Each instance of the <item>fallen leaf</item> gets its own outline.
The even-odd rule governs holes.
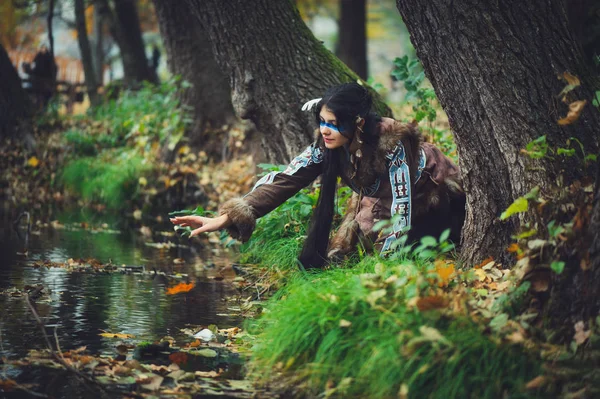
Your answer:
[[[197,371],[193,374],[198,377],[203,377],[214,378],[220,376],[218,375],[220,374],[215,371],[210,371],[206,372],[202,371]]]
[[[475,274],[480,281],[485,281],[487,277],[487,275],[484,270],[480,269],[475,269]]]
[[[563,78],[569,85],[578,86],[580,85],[580,81],[578,77],[573,75],[567,71],[565,72],[564,72],[562,76]]]
[[[197,355],[210,358],[214,358],[218,356],[218,354],[215,350],[207,348],[205,348],[203,349],[194,351],[193,354],[196,355]]]
[[[401,386],[398,394],[398,398],[401,399],[408,399],[408,397],[409,389],[407,384],[403,383]]]
[[[436,260],[435,262],[436,272],[440,278],[438,285],[440,287],[447,286],[450,279],[453,274],[454,274],[455,270],[454,264],[449,261]]]
[[[437,342],[442,342],[447,343],[447,341],[443,335],[437,329],[423,325],[419,327],[419,331],[423,337],[430,341]]]
[[[39,161],[36,156],[32,156],[27,162],[28,165],[35,168],[36,167],[39,165]]]
[[[352,323],[350,321],[343,319],[341,319],[339,323],[339,326],[343,328],[351,326]]]
[[[169,355],[169,360],[173,363],[177,364],[178,365],[186,364],[188,360],[188,355],[185,353],[181,352],[177,352]]]
[[[485,259],[481,262],[473,267],[476,269],[479,269],[483,267],[485,265],[489,263],[494,261],[493,257],[489,256],[489,257]]]
[[[511,342],[515,343],[519,343],[524,341],[524,337],[523,336],[520,332],[516,331],[506,336],[506,340],[507,339]]]
[[[573,338],[575,342],[579,345],[583,344],[589,337],[591,334],[591,330],[585,330],[585,326],[583,322],[584,321],[580,321],[575,324],[574,329],[575,327],[575,333]]]
[[[578,101],[575,101],[569,104],[569,110],[567,116],[563,118],[559,119],[557,123],[560,125],[565,125],[570,124],[576,121],[579,117],[583,109],[587,102],[587,100],[582,100]]]
[[[426,297],[421,297],[417,300],[416,307],[421,311],[427,311],[429,310],[443,308],[447,306],[448,302],[447,298],[440,296],[430,296]]]
[[[536,389],[541,387],[545,385],[548,379],[547,377],[543,376],[537,376],[526,384],[525,388],[528,389]]]
[[[386,296],[388,292],[384,289],[380,289],[380,290],[373,291],[369,293],[365,299],[371,306],[375,306],[377,301],[381,298]]]
[[[143,388],[147,390],[153,391],[158,389],[161,385],[164,379],[164,377],[154,374],[141,381],[139,380],[137,381],[140,385]]]
[[[99,334],[100,336],[108,338],[118,338],[122,339],[135,338],[135,336],[130,334],[114,333],[107,332],[103,330],[100,331],[104,331],[103,333]]]
[[[195,284],[193,282],[188,284],[184,283],[181,283],[173,287],[167,289],[166,295],[173,295],[175,294],[188,292],[190,291],[194,288]]]

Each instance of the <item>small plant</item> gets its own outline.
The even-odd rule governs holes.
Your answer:
[[[395,59],[391,75],[395,79],[404,83],[404,88],[406,91],[405,99],[411,106],[414,113],[411,118],[418,122],[425,121],[428,123],[421,127],[429,137],[431,141],[436,143],[446,155],[457,161],[456,146],[450,132],[446,129],[440,128],[439,123],[434,123],[438,117],[439,106],[435,92],[430,86],[426,84],[424,72],[419,60],[415,58],[410,58],[406,55]]]
[[[396,80],[404,82],[404,87],[406,90],[406,99],[413,102],[414,119],[418,122],[426,118],[431,122],[435,120],[437,116],[437,111],[433,104],[436,99],[435,91],[429,87],[423,87],[425,76],[423,69],[418,59],[405,56],[394,59],[394,67],[391,74]]]

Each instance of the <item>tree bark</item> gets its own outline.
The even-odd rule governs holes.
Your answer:
[[[34,145],[34,141],[30,129],[30,119],[32,116],[32,106],[26,92],[22,89],[21,81],[16,70],[12,64],[4,47],[0,43],[0,138],[16,138],[22,140],[31,149]]]
[[[108,22],[112,36],[119,47],[123,64],[124,78],[126,85],[131,86],[138,86],[142,81],[158,82],[158,78],[155,72],[150,66],[146,57],[145,48],[141,33],[140,24],[135,2],[134,0],[116,0],[114,3],[114,11],[110,6],[108,0],[97,0],[97,4],[100,8],[101,12]]]
[[[96,73],[96,81],[98,86],[102,86],[104,82],[104,62],[105,58],[104,45],[104,16],[98,10],[99,6],[95,6],[94,11],[94,69]]]
[[[581,48],[573,39],[567,18],[566,4],[561,0],[511,1],[499,3],[480,2],[471,0],[417,2],[406,0],[397,0],[397,6],[406,24],[416,51],[448,117],[457,144],[467,200],[467,218],[463,233],[462,255],[469,265],[490,255],[501,261],[508,259],[505,251],[517,226],[516,221],[500,222],[498,217],[516,198],[523,195],[536,185],[541,186],[542,192],[558,182],[559,175],[566,175],[566,183],[585,175],[580,160],[557,157],[533,161],[519,153],[530,141],[545,134],[550,148],[565,147],[569,137],[576,137],[585,147],[587,152],[597,152],[600,121],[597,111],[591,105],[593,92],[585,79],[569,98],[589,101],[576,124],[561,126],[556,121],[567,114],[567,106],[557,96],[566,84],[556,78],[567,71],[576,76],[587,76]]]
[[[208,35],[192,14],[188,4],[180,1],[174,2],[167,0],[153,0],[164,45],[167,55],[167,63],[172,74],[179,75],[193,86],[183,90],[180,96],[181,103],[193,110],[194,122],[187,134],[192,145],[203,145],[207,153],[221,150],[217,141],[223,142],[222,134],[217,137],[210,137],[204,133],[208,130],[217,129],[235,119],[235,115],[231,101],[231,92],[228,79],[216,62],[211,49]],[[207,151],[207,147],[211,147],[212,151]]]
[[[84,0],[75,0],[74,8],[75,10],[75,21],[81,58],[84,71],[86,88],[92,106],[96,106],[98,103],[97,89],[98,85],[96,78],[96,74],[94,70],[91,48],[87,33],[85,14],[85,9]]]
[[[311,113],[301,111],[302,104],[309,100],[322,95],[326,88],[344,82],[357,80],[358,76],[343,64],[316,39],[303,22],[291,0],[278,1],[258,0],[250,2],[241,0],[186,0],[208,34],[216,61],[228,76],[233,93],[232,102],[238,116],[253,121],[261,135],[262,143],[268,159],[273,162],[283,163],[288,161],[306,147],[313,139],[314,119]],[[382,115],[390,115],[392,111],[375,95],[376,109]]]
[[[368,78],[367,55],[366,20],[366,0],[340,0],[339,41],[337,55],[348,67],[358,74],[361,78],[366,80]]]
[[[55,1],[53,0],[49,0],[48,12],[47,17],[47,26],[49,46],[49,50],[53,58],[54,58],[55,54],[54,53],[54,44],[53,27],[54,7]]]

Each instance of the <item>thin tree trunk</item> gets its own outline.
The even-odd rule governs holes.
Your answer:
[[[235,115],[231,101],[231,93],[228,78],[218,66],[213,55],[208,36],[201,26],[192,14],[188,4],[184,2],[173,2],[166,0],[154,0],[155,8],[163,41],[167,54],[167,60],[170,71],[191,83],[192,87],[183,90],[180,98],[182,103],[193,110],[194,122],[187,134],[192,145],[203,146],[205,151],[220,154],[224,139],[223,134],[217,136],[205,134],[206,130],[218,130],[222,125],[227,124],[234,119]]]
[[[367,57],[366,18],[366,0],[340,0],[339,42],[337,55],[348,67],[358,74],[361,78],[366,80],[368,78]]]
[[[21,81],[16,70],[12,64],[4,47],[0,44],[0,85],[0,139],[15,138],[23,141],[30,150],[35,144],[31,131],[30,120],[33,114],[32,109],[32,105],[26,93],[22,87]]]
[[[99,6],[94,6],[94,36],[95,40],[94,47],[94,69],[96,73],[96,78],[98,86],[102,86],[104,82],[104,62],[105,58],[104,47],[104,18],[102,14],[98,10]]]
[[[274,162],[287,162],[313,140],[314,120],[313,114],[301,111],[302,103],[319,96],[329,87],[344,82],[357,80],[358,76],[343,64],[316,39],[303,22],[291,0],[274,1],[258,0],[250,2],[241,0],[186,0],[208,34],[216,61],[228,76],[233,93],[232,102],[238,116],[252,120],[260,133],[267,158]],[[390,115],[391,111],[382,101],[380,97],[376,95],[376,108],[380,115]]]
[[[140,28],[140,24],[135,2],[132,0],[116,0],[114,11],[110,6],[108,0],[97,0],[97,4],[108,22],[111,33],[120,50],[123,66],[126,84],[130,86],[136,86],[143,81],[147,81],[156,83],[158,80],[156,73],[150,66],[146,57],[144,44]]]
[[[591,106],[592,92],[586,81],[570,95],[571,99],[586,99],[588,103],[576,124],[561,126],[556,121],[566,115],[568,107],[557,96],[566,84],[557,78],[567,71],[576,76],[586,76],[581,47],[572,39],[564,2],[560,0],[512,1],[496,3],[461,0],[450,2],[435,0],[424,2],[397,0],[397,6],[406,24],[416,51],[448,117],[457,144],[467,200],[467,218],[463,233],[463,256],[468,263],[472,264],[490,255],[501,261],[507,258],[506,249],[517,226],[516,221],[500,222],[498,217],[514,200],[538,184],[543,190],[556,184],[560,174],[567,175],[565,184],[584,175],[580,160],[557,157],[533,161],[522,155],[521,150],[533,139],[546,134],[550,149],[565,147],[569,137],[576,137],[590,153],[598,150],[598,130],[600,119],[597,111]]]
[[[53,0],[49,0],[49,1],[47,20],[48,39],[49,43],[49,50],[53,58],[54,58],[55,54],[54,53],[54,46],[53,27],[54,7],[55,1]]]
[[[92,106],[96,106],[98,103],[96,74],[94,70],[93,63],[92,54],[89,41],[87,34],[85,15],[85,9],[84,0],[75,0],[75,21],[78,37],[78,41],[84,72],[87,91]]]

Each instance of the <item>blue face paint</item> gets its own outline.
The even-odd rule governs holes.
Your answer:
[[[320,128],[326,127],[336,132],[341,133],[343,130],[339,128],[335,125],[328,123],[324,121],[320,121]]]

